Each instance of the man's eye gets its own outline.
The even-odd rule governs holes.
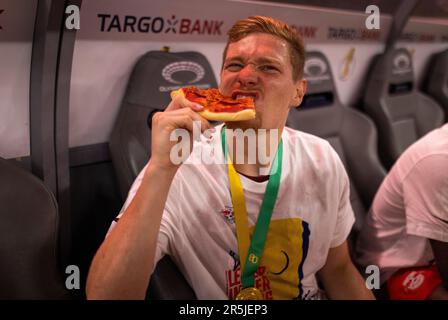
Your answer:
[[[280,71],[278,69],[278,68],[272,65],[261,65],[260,67],[259,65],[259,70],[264,71],[262,72],[267,72],[272,73]]]
[[[238,63],[230,63],[226,65],[225,69],[232,72],[238,71],[242,69],[243,67],[243,65]]]

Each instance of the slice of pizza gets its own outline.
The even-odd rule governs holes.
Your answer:
[[[199,89],[196,87],[185,87],[171,92],[171,98],[173,99],[180,94],[184,95],[188,100],[199,104],[203,106],[205,110],[198,112],[199,114],[208,120],[228,122],[229,121],[240,121],[254,119],[256,115],[254,101],[252,97],[246,97],[235,99],[223,96],[217,88],[203,89]]]

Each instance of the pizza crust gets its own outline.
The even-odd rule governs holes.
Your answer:
[[[244,110],[236,112],[231,113],[225,112],[211,112],[207,110],[202,111],[198,112],[201,116],[208,120],[217,121],[227,122],[234,121],[239,121],[250,120],[255,118],[256,113],[254,109],[246,109],[248,110]]]
[[[171,91],[170,95],[172,100],[173,99],[176,97],[176,96],[181,95],[185,96],[181,87],[180,89],[173,91]]]
[[[198,113],[207,120],[216,121],[228,122],[233,121],[241,121],[254,119],[256,115],[255,109],[247,109],[242,111],[234,112],[212,112],[208,110],[200,111]],[[185,96],[183,91],[181,88],[171,92],[170,95],[172,99],[179,95]]]

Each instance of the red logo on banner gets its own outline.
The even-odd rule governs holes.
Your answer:
[[[305,39],[312,39],[316,38],[318,27],[312,26],[302,26],[292,25],[293,28]]]
[[[436,37],[435,34],[424,33],[410,32],[405,32],[407,33],[403,33],[400,37],[400,40],[404,41],[415,42],[432,42],[436,41]]]
[[[334,40],[358,41],[369,41],[376,40],[376,41],[380,40],[381,32],[377,30],[369,30],[352,28],[332,27],[328,27],[327,39]]]
[[[222,21],[199,20],[199,19],[195,20],[187,19],[182,19],[180,24],[180,28],[179,33],[182,34],[194,34],[221,35],[221,28],[224,22]]]

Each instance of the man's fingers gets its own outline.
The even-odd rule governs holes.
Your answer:
[[[180,109],[174,110],[168,113],[167,112],[159,113],[155,114],[159,117],[161,117],[167,121],[173,117],[180,116],[184,115],[188,116],[188,118],[184,118],[186,122],[187,121],[191,122],[196,121],[201,122],[201,132],[204,132],[205,130],[215,128],[210,124],[207,119],[203,118],[200,114],[194,111],[189,108],[184,108]]]
[[[192,102],[185,98],[185,96],[181,95],[177,95],[171,102],[165,110],[166,111],[171,111],[184,108],[189,108],[195,111],[201,111],[205,108],[203,106],[197,103]]]
[[[204,131],[202,123],[198,120],[195,120],[191,115],[191,114],[184,113],[184,114],[173,115],[170,120],[174,128],[172,132],[174,132],[178,129],[185,129],[189,132],[189,136],[194,140],[199,141],[200,139],[200,133]]]
[[[201,123],[201,132],[204,132],[205,130],[214,128],[213,125],[211,125],[209,121],[203,117],[198,113],[190,110],[189,115],[192,117],[193,121],[200,121]]]
[[[177,124],[176,125],[185,129],[189,130],[191,134],[198,132],[202,133],[208,129],[214,128],[206,119],[202,117],[197,113],[191,110],[186,109],[185,112],[175,117]],[[199,135],[193,138],[199,141]]]
[[[196,130],[202,133],[209,129],[214,130],[214,127],[204,118],[194,111],[189,108],[181,108],[183,109],[178,109],[171,112],[164,112],[156,113],[153,118],[153,126],[155,125],[161,128],[164,127],[169,130],[174,130],[177,128],[182,128],[187,129],[190,133],[194,133],[193,129],[195,125],[198,126]],[[199,139],[199,136],[194,138]]]

